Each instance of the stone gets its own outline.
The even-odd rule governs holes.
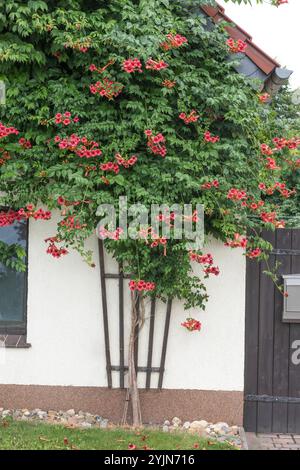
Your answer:
[[[182,423],[181,419],[177,417],[175,417],[172,419],[172,423],[174,427],[179,427]]]
[[[193,429],[204,429],[206,428],[208,424],[207,421],[203,420],[199,420],[201,421],[194,421],[191,423],[190,424],[190,428]]]
[[[164,425],[162,429],[163,432],[169,432],[169,426],[168,425]]]
[[[237,426],[232,426],[230,429],[230,433],[234,435],[238,435],[239,433],[239,427]]]
[[[187,421],[187,422],[184,423],[182,427],[182,428],[186,430],[190,428],[191,423]]]
[[[56,424],[74,427],[90,428],[98,426],[103,429],[109,427],[109,420],[105,419],[98,415],[94,415],[90,413],[81,411],[76,414],[75,410],[71,409],[67,411],[56,411],[54,410],[44,411],[38,408],[33,410],[21,409],[5,410],[2,408],[0,415],[4,418],[7,416],[11,416],[17,420],[30,421],[42,420],[49,424]]]
[[[100,428],[103,428],[104,429],[108,427],[108,419],[102,419],[100,422]]]
[[[205,424],[206,422],[202,420],[203,421],[194,421],[191,423],[190,424],[190,428],[189,426],[188,432],[192,433],[196,433],[201,436],[206,436],[207,434],[207,432]]]
[[[85,420],[85,422],[92,424],[96,423],[95,422],[95,417],[89,413],[86,413]]]
[[[72,418],[76,419],[76,421],[80,423],[85,421],[85,417],[81,415],[76,415]]]
[[[228,424],[224,422],[217,422],[213,427],[213,431],[217,434],[225,434],[229,433],[230,429]]]
[[[92,424],[87,422],[82,422],[81,425],[82,428],[86,428],[87,429],[92,427]]]
[[[69,417],[67,420],[67,425],[73,427],[78,427],[80,423],[77,421],[76,417]]]
[[[170,425],[172,426],[169,426],[169,432],[179,431],[178,430],[180,429],[179,426],[175,425],[177,426]]]

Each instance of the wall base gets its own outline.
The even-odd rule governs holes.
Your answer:
[[[231,425],[241,425],[243,420],[243,392],[231,391],[176,390],[171,389],[153,390],[140,390],[143,422],[157,424],[177,416],[184,420],[204,419],[211,422],[224,421]],[[125,390],[94,387],[60,386],[28,385],[6,385],[0,384],[0,407],[7,409],[25,408],[30,409],[39,408],[45,410],[67,410],[73,408],[77,411],[81,410],[102,416],[116,423],[120,422],[122,415],[125,394]]]

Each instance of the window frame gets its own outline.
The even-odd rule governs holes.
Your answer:
[[[26,271],[24,271],[24,280],[25,278],[24,287],[24,299],[23,297],[24,304],[23,321],[0,321],[0,335],[22,335],[27,336],[27,316],[28,304],[27,306],[28,300],[28,251],[29,229],[29,222],[30,221],[26,220],[26,257],[25,261],[26,265]],[[10,209],[0,207],[0,211],[7,211]]]

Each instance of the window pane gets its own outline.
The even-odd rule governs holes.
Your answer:
[[[0,262],[0,326],[9,322],[24,322],[26,305],[26,279],[27,273],[20,273],[4,266]],[[17,243],[26,248],[27,223],[24,221],[20,222],[16,222],[10,226],[0,228],[0,240],[6,243],[11,244]]]

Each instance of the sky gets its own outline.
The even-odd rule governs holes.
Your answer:
[[[253,0],[253,6],[237,5],[230,2],[227,3],[223,0],[218,0],[218,3],[225,7],[226,13],[230,18],[249,33],[252,37],[254,42],[266,52],[270,56],[277,60],[281,65],[286,67],[294,72],[290,79],[290,83],[293,89],[300,87],[300,0],[289,0],[289,3],[281,6],[277,8],[266,3],[263,5],[255,5],[255,0]]]

